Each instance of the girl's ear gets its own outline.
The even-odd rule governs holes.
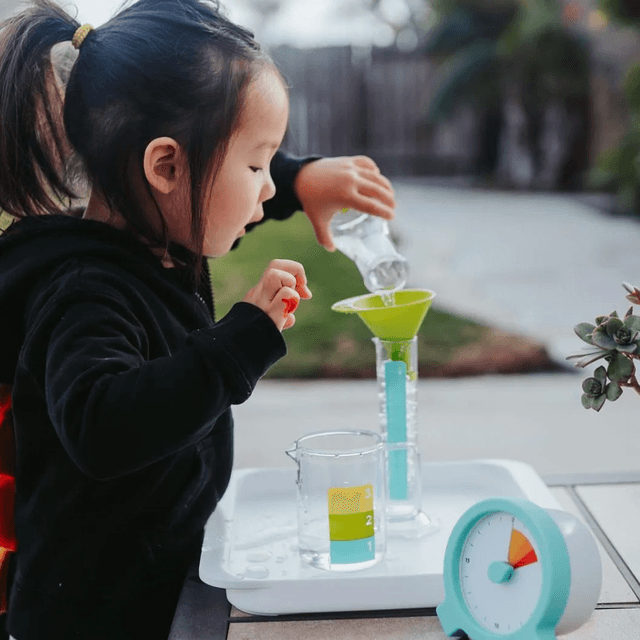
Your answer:
[[[153,139],[147,146],[144,157],[143,166],[146,178],[153,188],[164,194],[170,194],[178,185],[183,171],[184,155],[180,146],[174,139],[167,137]]]

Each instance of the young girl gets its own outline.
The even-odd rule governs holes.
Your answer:
[[[98,29],[80,25],[49,0],[40,0],[30,9],[4,23],[0,46],[0,208],[16,219],[0,240],[0,384],[11,384],[16,456],[15,526],[18,546],[10,567],[7,630],[17,640],[167,639],[179,592],[188,566],[200,551],[204,524],[226,489],[232,466],[232,405],[244,402],[266,370],[287,352],[280,332],[294,325],[298,301],[311,297],[303,265],[289,260],[272,260],[256,286],[220,320],[215,322],[207,258],[225,255],[245,232],[265,217],[284,219],[303,207],[322,245],[333,248],[327,224],[337,208],[350,207],[393,218],[393,190],[369,158],[295,159],[278,151],[288,123],[288,94],[283,78],[249,32],[229,22],[213,3],[202,0],[140,0]],[[77,157],[92,189],[85,209],[70,209],[69,167]],[[50,62],[53,45],[71,41],[78,52],[65,88]]]

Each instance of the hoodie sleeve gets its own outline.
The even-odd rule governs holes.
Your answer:
[[[224,318],[212,326],[189,333],[178,349],[161,348],[165,355],[152,357],[162,340],[151,322],[129,300],[102,292],[89,295],[84,291],[81,296],[70,295],[39,316],[38,340],[32,340],[32,349],[40,347],[45,355],[42,374],[49,416],[61,442],[76,465],[87,475],[96,479],[111,479],[141,469],[205,437],[215,426],[216,420],[232,405],[245,401],[265,371],[287,352],[284,340],[270,318],[254,305],[237,303]]]
[[[270,170],[276,189],[276,194],[272,199],[265,201],[263,206],[266,219],[277,219],[282,220],[291,216],[295,211],[302,210],[302,206],[294,190],[294,183],[298,173],[305,164],[319,159],[323,156],[310,156],[299,158],[288,154],[279,149],[272,160]]]

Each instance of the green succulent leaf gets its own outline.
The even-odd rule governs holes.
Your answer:
[[[614,356],[608,366],[608,377],[613,381],[627,381],[632,374],[633,370],[633,364],[629,358],[623,354],[618,352]]]
[[[585,394],[589,397],[596,397],[601,395],[603,386],[601,382],[595,378],[591,377],[584,380],[582,384],[582,389]]]
[[[606,390],[606,398],[610,401],[614,401],[618,399],[622,394],[622,389],[617,382],[612,382],[607,385]]]
[[[606,396],[607,395],[603,394],[594,399],[593,397],[592,407],[595,411],[599,412],[606,400]]]
[[[584,408],[588,409],[592,409],[593,407],[593,402],[594,398],[586,395],[587,394],[583,394],[581,397],[581,401]]]
[[[592,339],[594,344],[604,349],[611,350],[616,348],[616,343],[606,330],[599,326],[594,331],[592,335]]]
[[[636,331],[640,331],[640,316],[637,316],[629,314],[629,315],[625,317],[625,321],[624,322],[625,326],[631,329]],[[629,311],[633,311],[631,307]]]
[[[638,348],[637,344],[633,342],[633,344],[622,345],[618,345],[617,347],[617,351],[624,353],[632,354],[637,352]]]
[[[580,323],[574,327],[574,331],[579,338],[585,342],[592,345],[594,344],[591,335],[595,329],[595,325],[588,323]]]
[[[594,377],[603,387],[606,382],[607,376],[607,369],[603,366],[601,366],[596,369],[594,373]]]
[[[616,317],[610,317],[606,324],[606,328],[607,334],[612,338],[624,325],[623,321]]]
[[[600,326],[598,325],[600,325],[606,320],[608,316],[599,316],[595,319],[596,325]]]

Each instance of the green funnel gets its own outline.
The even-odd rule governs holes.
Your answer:
[[[332,305],[332,310],[344,313],[356,313],[375,336],[383,340],[411,340],[418,332],[435,295],[433,291],[422,289],[405,289],[394,292],[395,304],[386,307],[380,294],[372,293],[343,300]]]

